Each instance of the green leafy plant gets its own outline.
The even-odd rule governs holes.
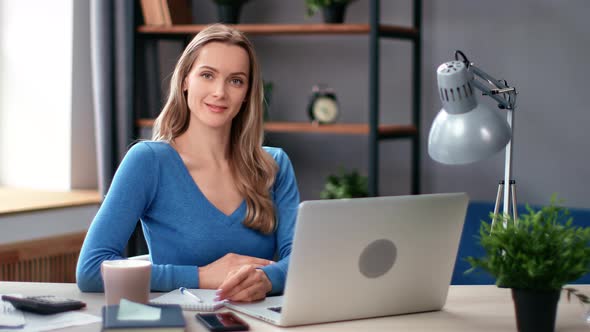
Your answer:
[[[553,194],[550,205],[536,211],[527,205],[527,213],[518,217],[516,224],[511,217],[489,215],[497,220],[494,224],[482,221],[479,232],[479,241],[487,255],[478,258],[468,257],[467,261],[472,265],[467,274],[477,268],[481,268],[495,277],[497,286],[512,288],[538,290],[559,290],[567,283],[577,279],[590,271],[590,227],[577,227],[572,224],[572,218],[568,218],[569,210],[558,205],[557,198]]]
[[[332,199],[349,198],[368,197],[368,184],[367,177],[360,175],[355,169],[349,173],[347,173],[341,168],[340,168],[337,175],[328,175],[324,189],[320,194],[320,199]]]
[[[305,3],[307,11],[307,16],[310,17],[312,16],[321,9],[321,8],[340,3],[341,4],[347,4],[356,0],[305,0]]]

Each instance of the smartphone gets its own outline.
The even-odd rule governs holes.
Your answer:
[[[249,325],[235,314],[232,312],[223,312],[221,313],[200,313],[196,314],[196,318],[211,331],[249,331]]]

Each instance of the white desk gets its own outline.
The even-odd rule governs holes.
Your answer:
[[[500,289],[494,286],[451,286],[446,305],[442,311],[332,323],[286,328],[279,328],[256,319],[240,314],[250,325],[252,331],[288,331],[292,332],[307,331],[336,331],[341,332],[352,331],[356,332],[367,331],[510,331],[516,331],[513,305],[509,289]],[[75,284],[36,283],[18,282],[0,282],[0,293],[19,293],[25,295],[43,295],[48,294],[83,300],[87,305],[86,312],[100,316],[100,311],[104,301],[104,293],[81,293]],[[586,309],[574,298],[569,304],[563,292],[558,309],[556,331],[590,331],[590,325],[585,322],[583,317]],[[195,312],[183,311],[187,322],[187,331],[208,331],[194,319]],[[63,331],[100,331],[100,323],[68,328]],[[590,295],[590,285],[575,285],[575,287]],[[161,293],[152,293],[152,298],[161,295]]]

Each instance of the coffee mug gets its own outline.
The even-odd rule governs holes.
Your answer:
[[[139,303],[147,304],[149,300],[151,271],[151,262],[144,260],[135,260],[121,259],[117,260],[103,261],[101,265],[101,273],[103,281],[105,296],[107,305],[111,305],[118,304],[122,298]]]

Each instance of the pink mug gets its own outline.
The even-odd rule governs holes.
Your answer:
[[[105,296],[107,305],[111,305],[118,304],[122,298],[139,303],[147,304],[149,300],[151,271],[151,262],[144,260],[135,260],[121,259],[119,260],[103,261],[101,265],[101,273],[103,281]]]

